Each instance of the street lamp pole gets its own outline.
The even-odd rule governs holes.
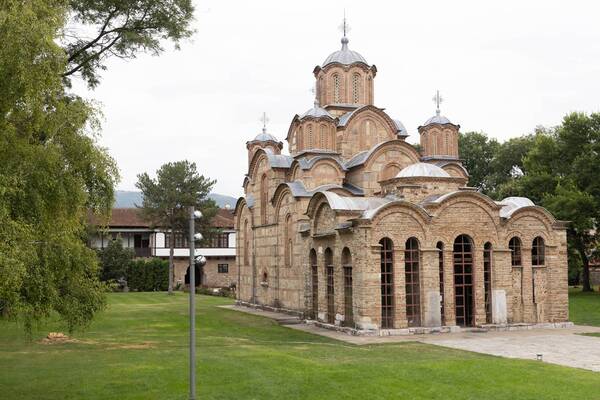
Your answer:
[[[189,400],[196,400],[195,364],[195,341],[195,291],[196,289],[195,282],[195,214],[194,207],[190,206],[189,231],[189,263],[190,267],[189,282],[189,300],[190,326],[189,339],[190,343],[189,354],[189,371],[190,375],[189,377],[190,383]]]

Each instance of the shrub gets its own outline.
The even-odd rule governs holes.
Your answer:
[[[107,247],[104,248],[98,251],[98,255],[101,267],[101,280],[107,282],[113,280],[118,280],[126,276],[127,270],[134,257],[134,253],[132,249],[124,248],[121,240],[119,238],[115,240],[109,241]]]
[[[132,261],[129,266],[127,273],[127,282],[130,290],[139,291],[163,291],[168,289],[168,276],[169,270],[168,265],[168,261],[157,258],[153,258],[151,259],[141,259]]]

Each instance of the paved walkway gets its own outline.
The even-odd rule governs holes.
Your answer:
[[[359,345],[383,343],[395,343],[413,341],[499,356],[535,360],[540,353],[544,362],[585,369],[600,372],[600,337],[582,336],[581,333],[600,333],[600,327],[578,326],[567,328],[543,329],[534,329],[519,331],[497,332],[470,332],[418,335],[378,336],[354,336],[304,323],[287,324],[288,321],[293,321],[294,317],[284,314],[237,306],[224,306],[226,308],[271,318],[291,328]]]

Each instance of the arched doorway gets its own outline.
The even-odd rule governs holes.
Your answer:
[[[492,323],[492,270],[493,266],[492,245],[489,241],[484,246],[483,258],[484,270],[484,295],[485,305],[486,319],[486,323]]]
[[[344,281],[344,326],[354,326],[353,315],[353,287],[352,264],[352,257],[349,249],[345,247],[342,252],[342,262]]]
[[[405,278],[406,316],[409,327],[413,327],[420,326],[421,322],[420,315],[420,287],[419,270],[420,258],[419,243],[417,239],[412,237],[407,240],[405,247]]]
[[[195,286],[197,287],[201,285],[202,283],[202,273],[203,271],[201,267],[195,266]],[[184,281],[186,285],[189,285],[190,281],[190,275],[189,277],[190,272],[190,268],[188,266],[185,276]]]
[[[453,249],[454,278],[455,302],[456,324],[460,326],[473,326],[474,322],[473,303],[474,299],[473,294],[473,247],[471,238],[467,235],[460,235],[455,239]]]
[[[381,245],[380,256],[381,278],[381,329],[388,329],[393,328],[394,314],[394,302],[393,279],[393,243],[391,239],[387,238],[382,238],[379,243]]]
[[[317,320],[318,312],[318,272],[317,255],[315,250],[311,248],[310,254],[311,276],[311,310],[312,318]]]
[[[334,281],[334,273],[333,258],[333,254],[330,248],[325,249],[325,254],[326,282],[326,289],[327,311],[327,322],[331,324],[335,324],[335,318]]]

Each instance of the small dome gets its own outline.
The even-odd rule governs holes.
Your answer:
[[[503,206],[500,211],[500,216],[504,218],[509,218],[514,212],[523,207],[536,206],[530,199],[523,197],[507,197],[497,203]]]
[[[327,57],[323,63],[323,67],[329,64],[335,63],[339,63],[344,65],[348,65],[359,62],[369,65],[368,64],[364,57],[357,52],[348,49],[348,39],[344,36],[341,41],[342,45],[342,49],[332,53]]]
[[[444,116],[437,114],[426,121],[423,126],[426,126],[432,124],[441,124],[439,125],[448,124],[452,124],[452,123],[449,119]]]
[[[324,117],[328,117],[333,119],[333,116],[326,110],[319,105],[318,101],[315,101],[313,108],[310,109],[300,116],[300,118],[309,117],[317,118]]]
[[[254,141],[259,141],[264,142],[269,141],[278,142],[278,139],[265,131],[263,131],[263,132],[257,135],[253,140]]]
[[[396,119],[393,120],[398,130],[400,135],[408,135],[408,133],[404,125],[400,120]]]
[[[451,177],[446,171],[439,167],[433,164],[425,163],[416,163],[408,166],[401,170],[396,176],[397,178],[408,177],[434,177],[449,178]]]

